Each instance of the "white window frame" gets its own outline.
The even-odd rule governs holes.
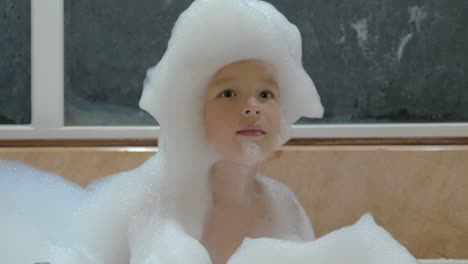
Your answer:
[[[64,126],[64,0],[31,0],[31,102],[32,116],[31,125],[0,125],[0,139],[150,139],[158,138],[159,133],[159,127],[117,126],[74,126],[70,127]],[[396,124],[369,124],[297,125],[293,126],[293,138],[434,138],[468,137],[468,123],[434,123]]]

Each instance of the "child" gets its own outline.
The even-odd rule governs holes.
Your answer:
[[[227,65],[217,72],[212,79],[205,97],[204,116],[208,140],[221,157],[212,167],[210,175],[213,199],[213,206],[209,213],[202,241],[210,254],[214,263],[225,263],[246,237],[269,237],[282,239],[311,240],[315,237],[306,214],[292,192],[284,185],[256,173],[259,162],[278,146],[280,139],[280,106],[279,89],[271,66],[260,61],[246,60]]]

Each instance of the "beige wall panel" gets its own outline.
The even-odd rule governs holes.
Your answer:
[[[2,150],[0,147],[0,159],[13,160],[18,160],[37,168],[55,173],[83,186],[87,185],[94,180],[100,177],[110,175],[118,172],[130,170],[140,165],[155,152],[155,148],[141,151],[126,151],[126,148],[16,148],[10,148]]]

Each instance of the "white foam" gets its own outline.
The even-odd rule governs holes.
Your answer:
[[[80,202],[86,195],[86,191],[77,185],[67,181],[56,175],[35,169],[14,161],[0,161],[0,263],[33,263],[46,259],[48,246],[51,241],[58,241],[67,230],[68,223],[73,209],[77,207]]]
[[[265,157],[260,148],[255,142],[247,141],[243,142],[242,141],[243,156],[245,160],[246,163],[255,164],[261,162]]]
[[[337,230],[329,234],[314,241],[308,242],[297,242],[267,238],[255,239],[245,239],[242,245],[231,258],[227,264],[240,264],[251,263],[252,260],[259,264],[291,263],[300,264],[316,263],[339,264],[345,263],[350,264],[416,264],[418,263],[405,248],[400,245],[382,228],[376,225],[371,215],[364,215],[355,225]]]
[[[298,29],[270,4],[255,0],[196,0],[179,18],[174,27],[167,51],[159,63],[148,72],[140,105],[154,116],[160,124],[159,152],[136,169],[110,176],[93,184],[85,190],[58,177],[16,164],[6,164],[0,168],[0,195],[6,197],[0,205],[1,219],[7,220],[0,230],[15,241],[13,250],[8,244],[9,240],[0,235],[0,263],[30,263],[40,261],[73,264],[211,263],[208,254],[200,242],[207,213],[212,204],[209,177],[210,168],[219,158],[205,137],[202,115],[202,100],[212,75],[223,66],[236,61],[251,59],[261,60],[273,66],[279,87],[282,115],[280,143],[288,141],[290,126],[301,116],[322,117],[323,109],[313,82],[302,67],[302,54],[301,39]],[[367,254],[367,240],[373,237],[372,228],[354,228],[356,233],[340,230],[327,238],[304,244],[273,240],[248,240],[231,263],[258,263],[257,259],[269,259],[273,255],[277,245],[285,246],[277,251],[297,260],[293,253],[313,259],[312,255],[302,250],[307,244],[319,254],[324,254],[344,250],[359,233],[362,242],[354,245],[355,252]],[[259,176],[271,201],[269,205],[274,219],[274,236],[286,239],[313,239],[313,232],[305,212],[287,187]],[[255,160],[262,158],[255,144],[246,144],[245,153]],[[396,244],[386,237],[380,241],[383,247]]]

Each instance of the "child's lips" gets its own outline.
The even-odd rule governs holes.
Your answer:
[[[250,126],[238,131],[237,130],[237,134],[239,134],[245,136],[261,136],[267,133],[260,127],[258,126]]]
[[[244,136],[261,136],[265,134],[265,132],[257,130],[241,130],[243,131],[239,131],[236,133]]]

